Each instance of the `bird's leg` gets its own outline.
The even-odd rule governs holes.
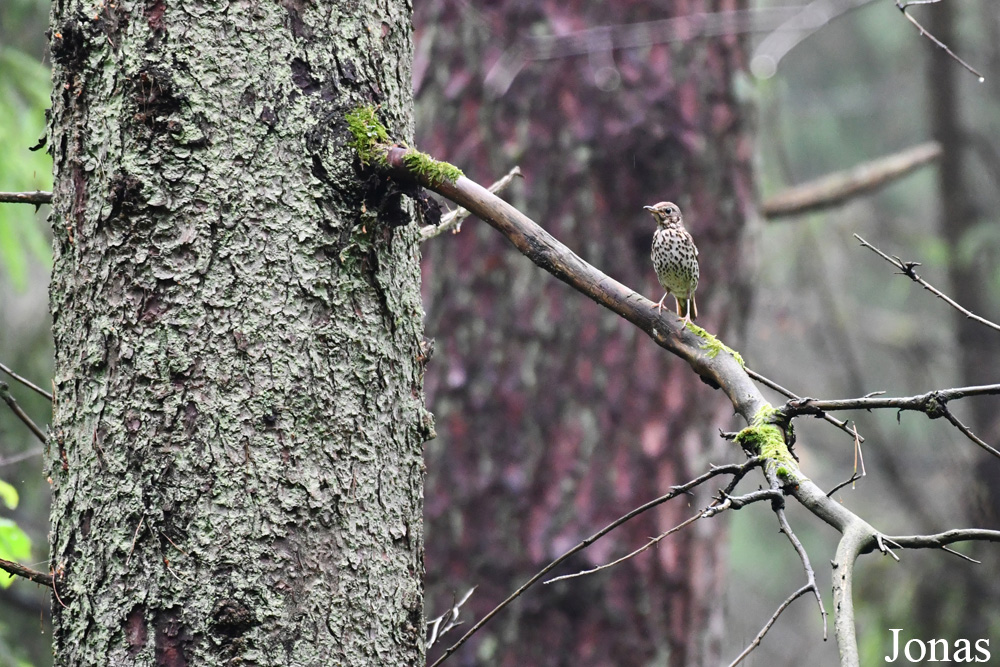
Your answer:
[[[663,303],[669,292],[666,292],[660,300],[657,305],[657,310],[661,312],[663,307]]]
[[[691,322],[691,298],[686,299],[686,313],[684,308],[683,310],[679,299],[675,294],[675,299],[678,317],[679,316],[683,322],[687,323]]]

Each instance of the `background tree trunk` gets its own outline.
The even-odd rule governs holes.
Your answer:
[[[411,22],[406,3],[294,1],[256,3],[146,2],[91,3],[56,0],[52,8],[51,51],[55,66],[50,141],[54,158],[55,265],[51,293],[56,351],[56,407],[48,460],[52,487],[51,564],[63,578],[53,605],[57,665],[220,665],[419,664],[422,660],[422,441],[427,430],[418,360],[422,312],[410,214],[378,181],[360,179],[343,115],[362,100],[381,104],[383,119],[403,137],[411,135]]]
[[[469,586],[478,585],[468,613],[478,618],[540,567],[601,526],[718,461],[726,447],[717,429],[733,427],[730,405],[633,328],[540,272],[489,228],[471,219],[460,234],[431,240],[423,247],[428,331],[437,338],[437,360],[428,374],[428,393],[438,420],[438,439],[428,444],[428,614],[438,614]],[[492,99],[482,82],[505,50],[527,35],[560,35],[598,26],[666,18],[672,15],[746,8],[746,2],[704,1],[678,3],[510,2],[495,2],[482,12],[444,1],[417,7],[418,145],[461,166],[484,183],[519,163],[525,174],[524,187],[514,186],[512,200],[587,260],[655,300],[662,295],[649,259],[654,220],[640,207],[667,199],[678,203],[701,251],[700,324],[739,346],[751,298],[745,225],[755,210],[748,111],[737,93],[745,64],[744,43],[735,36],[613,51],[593,42],[588,56],[528,63],[501,97]],[[673,537],[653,551],[599,575],[537,590],[479,634],[458,664],[537,665],[718,665],[726,547],[725,523],[713,521]],[[708,497],[700,495],[649,514],[587,551],[568,571],[610,561],[690,516]]]
[[[985,137],[969,131],[964,119],[967,113],[961,92],[963,82],[977,87],[974,91],[984,96],[990,89],[981,85],[950,56],[938,49],[930,49],[928,63],[928,101],[931,132],[944,149],[937,174],[937,192],[939,199],[939,230],[948,254],[949,294],[970,311],[996,321],[992,295],[986,287],[997,272],[995,234],[982,235],[983,229],[996,228],[991,206],[984,201],[997,187],[996,181],[982,183],[971,177],[969,164],[978,157],[972,149],[991,150]],[[987,564],[979,568],[952,568],[946,563],[934,563],[940,571],[937,576],[924,578],[918,592],[927,602],[919,606],[922,626],[941,635],[942,617],[931,609],[949,606],[957,609],[946,627],[952,637],[986,637],[994,626],[990,615],[1000,589],[996,577],[991,575],[1000,565],[1000,556],[994,548],[976,555]],[[995,352],[997,333],[953,310],[951,315],[957,347],[957,385],[980,385],[996,382],[1000,368]],[[965,510],[974,526],[995,527],[1000,521],[1000,469],[993,458],[978,449],[969,457],[968,472],[972,483],[963,486]],[[994,444],[1000,437],[1000,418],[994,401],[978,400],[956,407],[959,416],[979,436]],[[946,4],[926,8],[928,30],[954,49],[968,49],[972,41],[962,41],[956,23],[955,7]],[[995,6],[989,8],[994,25],[999,14]]]

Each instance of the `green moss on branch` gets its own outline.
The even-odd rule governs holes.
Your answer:
[[[700,344],[700,348],[705,350],[708,357],[714,359],[722,350],[731,355],[741,366],[745,368],[745,363],[741,355],[736,351],[721,342],[718,338],[692,322],[689,321],[684,324],[691,332],[700,337],[704,341]]]
[[[734,440],[745,450],[754,455],[762,456],[778,466],[778,475],[784,478],[792,478],[798,469],[797,464],[787,447],[780,427],[773,422],[778,411],[769,404],[759,410],[752,420],[750,425],[739,432]]]
[[[436,160],[427,154],[411,149],[402,159],[411,172],[424,179],[431,185],[436,185],[445,181],[454,182],[463,175],[462,171],[450,163]]]
[[[385,126],[377,119],[375,107],[369,105],[357,107],[347,114],[345,118],[353,138],[350,144],[357,152],[363,165],[375,163],[384,164],[387,150],[393,143]],[[454,182],[463,175],[462,171],[452,164],[436,160],[429,155],[413,149],[408,149],[402,159],[406,167],[418,178],[433,186],[445,182]]]

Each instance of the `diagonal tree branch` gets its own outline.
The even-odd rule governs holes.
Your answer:
[[[922,278],[915,272],[915,268],[921,265],[917,262],[907,261],[905,262],[898,257],[888,255],[855,233],[855,238],[859,241],[862,247],[868,248],[896,267],[901,273],[922,286],[928,291],[944,301],[967,317],[995,330],[1000,331],[1000,325],[975,314],[965,308]]]
[[[13,379],[19,382],[44,397],[51,401],[53,400],[52,394],[19,375],[2,363],[0,363],[0,371],[5,373]]]
[[[723,466],[714,466],[707,472],[685,484],[672,487],[666,494],[634,509],[584,540],[563,554],[539,571],[475,624],[458,640],[443,653],[430,667],[437,667],[441,664],[483,626],[528,589],[573,555],[581,551],[625,523],[651,509],[679,495],[685,494],[694,488],[716,476],[725,474],[734,475],[726,489],[731,490],[751,470],[762,465],[764,461],[760,458],[752,458],[743,464],[731,464]]]
[[[968,71],[977,77],[981,83],[985,81],[985,77],[951,50],[948,46],[939,40],[914,18],[910,14],[907,10],[910,6],[932,4],[939,2],[939,0],[912,0],[909,2],[902,2],[902,0],[897,0],[896,6],[910,22],[917,28],[921,36],[925,36],[929,39],[940,49],[957,62]]]
[[[4,559],[0,559],[0,570],[5,571],[13,576],[18,576],[28,580],[51,588],[53,585],[53,575],[32,569],[15,562]]]
[[[684,360],[706,383],[723,391],[739,415],[750,425],[735,437],[750,455],[756,456],[767,450],[762,470],[770,488],[778,488],[842,535],[834,566],[835,631],[844,667],[859,666],[851,583],[856,555],[870,551],[874,544],[887,551],[882,535],[863,519],[833,499],[802,473],[788,451],[780,420],[788,418],[771,407],[744,368],[738,354],[723,345],[718,339],[694,324],[684,324],[675,314],[658,312],[652,302],[588,264],[525,215],[464,176],[454,167],[411,149],[379,143],[378,136],[388,136],[371,107],[360,107],[347,116],[363,164],[377,163],[388,170],[390,176],[402,184],[417,183],[470,210],[501,233],[526,257],[565,283],[640,328],[660,346]],[[502,606],[545,573],[538,574],[487,616],[492,617]],[[452,647],[433,665],[438,665],[454,652]],[[489,619],[484,617],[465,637]]]
[[[15,415],[19,418],[43,444],[47,444],[47,438],[44,433],[23,410],[14,398],[10,395],[8,385],[0,381],[0,400],[4,401]]]
[[[825,209],[839,205],[852,198],[871,192],[887,185],[940,158],[942,149],[939,143],[932,141],[915,146],[897,153],[872,160],[843,171],[839,171],[787,189],[765,200],[761,206],[761,215],[772,220]]]

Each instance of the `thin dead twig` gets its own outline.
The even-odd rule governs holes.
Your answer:
[[[2,363],[0,363],[0,371],[4,372],[13,379],[19,382],[39,394],[52,401],[52,394],[46,391],[18,374]]]
[[[977,315],[962,306],[919,276],[915,271],[916,267],[921,266],[920,262],[904,261],[897,256],[890,256],[868,242],[855,232],[854,236],[862,246],[870,249],[898,269],[901,274],[908,277],[967,317],[995,330],[1000,331],[1000,325]]]
[[[447,231],[452,231],[456,233],[460,230],[461,222],[472,214],[469,210],[460,206],[442,217],[440,223],[433,225],[426,225],[420,229],[420,243],[440,235]],[[489,186],[488,191],[494,194],[502,191],[512,182],[515,177],[524,177],[519,166],[515,166],[501,179]]]
[[[781,500],[781,491],[766,490],[753,492],[740,497],[734,497],[723,494],[723,499],[718,499],[702,511],[661,534],[651,539],[646,543],[628,554],[608,563],[603,564],[594,568],[556,577],[545,581],[545,585],[594,573],[613,567],[634,557],[654,546],[667,537],[681,530],[697,520],[704,518],[709,518],[729,509],[739,509],[749,504],[766,500]]]
[[[10,395],[8,386],[5,382],[0,382],[0,399],[6,403],[12,411],[31,431],[43,444],[47,444],[47,438],[44,433],[23,410],[14,398]]]
[[[985,77],[951,50],[947,45],[940,41],[906,11],[910,6],[932,4],[939,2],[941,0],[912,0],[909,2],[902,2],[902,0],[896,0],[896,6],[903,14],[918,30],[921,36],[925,36],[929,39],[939,48],[963,67],[978,78],[980,82],[985,82]]]
[[[33,582],[53,588],[53,576],[47,573],[41,572],[12,561],[0,559],[0,569],[5,571],[12,575],[21,577]]]
[[[557,558],[534,575],[474,625],[439,657],[430,667],[438,667],[484,625],[529,588],[573,555],[583,550],[618,527],[635,517],[679,495],[684,494],[703,483],[719,475],[728,474],[734,476],[727,486],[727,490],[731,490],[744,476],[764,462],[763,458],[755,457],[741,464],[731,464],[720,466],[713,466],[711,470],[682,485],[672,487],[668,493],[637,508],[609,524],[604,528],[584,540]]]

